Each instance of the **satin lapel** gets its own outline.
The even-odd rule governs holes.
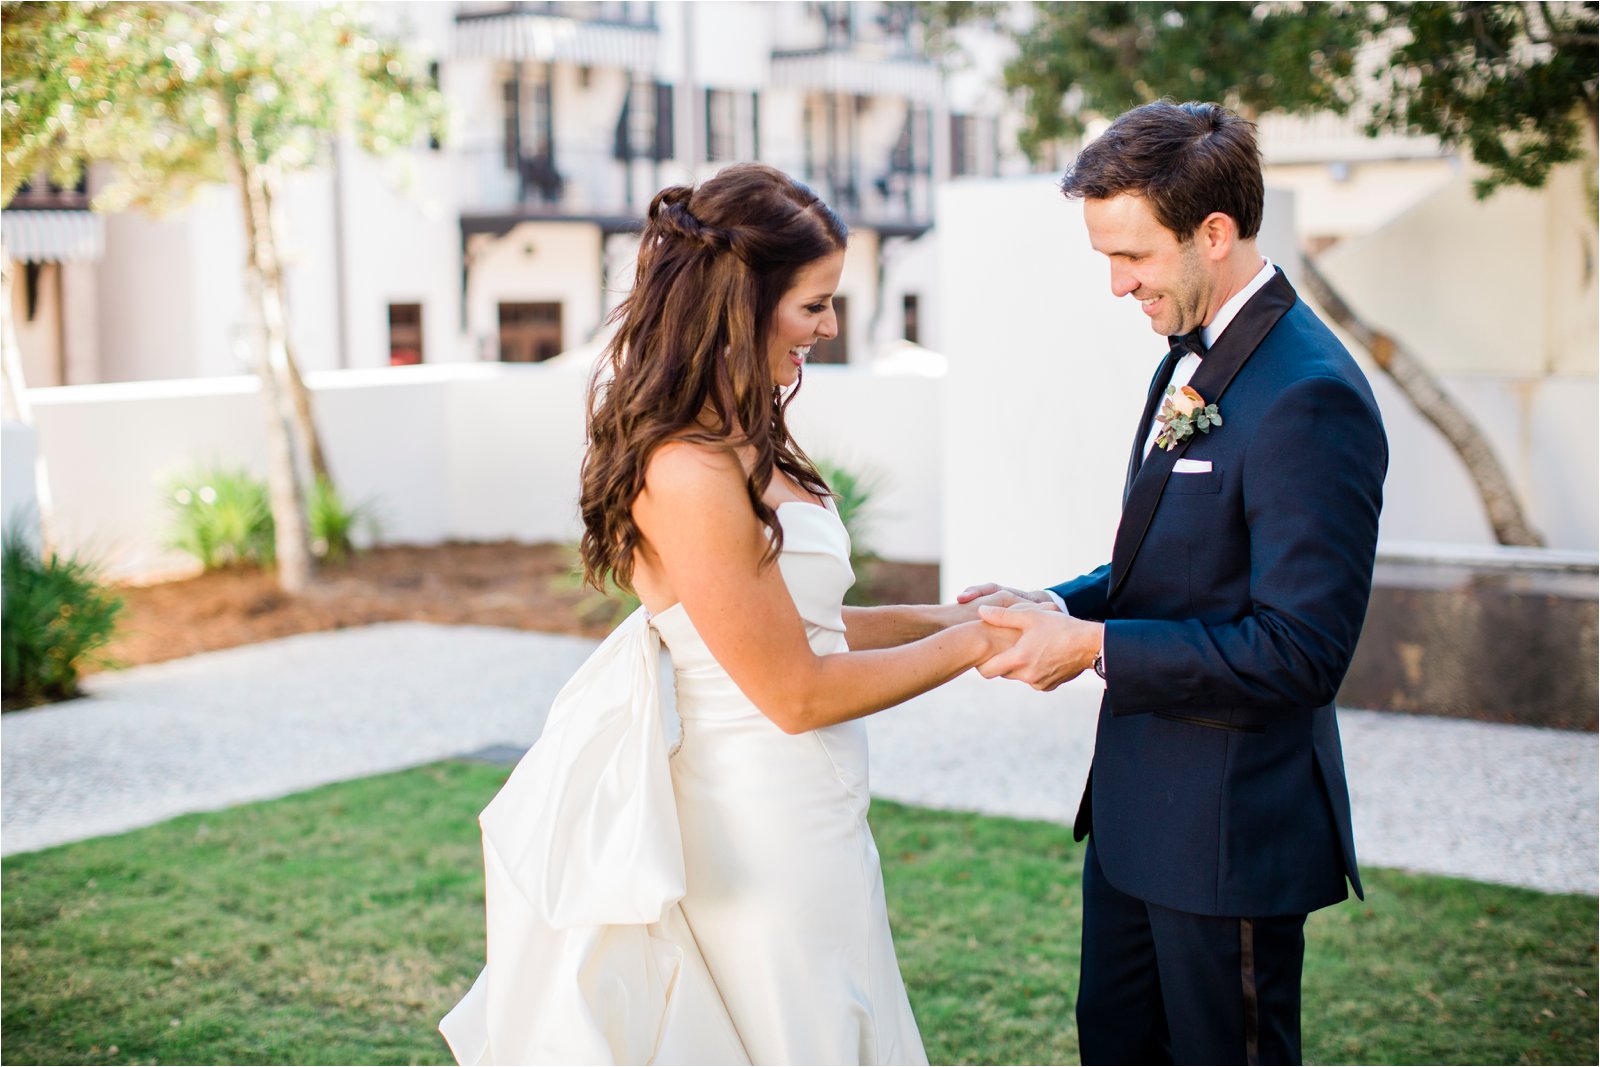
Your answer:
[[[1250,299],[1207,353],[1189,384],[1210,403],[1219,403],[1228,386],[1255,349],[1298,298],[1280,269],[1275,277]],[[1109,597],[1116,595],[1145,536],[1173,467],[1196,437],[1191,437],[1169,452],[1157,446],[1139,467],[1126,500],[1114,544]],[[1227,422],[1215,432],[1227,433]],[[1226,421],[1228,413],[1225,408],[1220,411]]]
[[[1141,464],[1143,447],[1151,420],[1158,407],[1165,385],[1171,378],[1174,369],[1181,356],[1181,351],[1175,348],[1170,350],[1159,365],[1148,391],[1146,404],[1139,422],[1128,463],[1122,504],[1126,507],[1136,474]]]

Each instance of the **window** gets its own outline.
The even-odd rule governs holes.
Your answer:
[[[652,159],[658,162],[673,158],[673,87],[647,79],[636,78],[631,82],[617,126],[614,158],[621,160]]]
[[[389,365],[394,366],[421,364],[423,359],[422,304],[388,304],[389,338]]]
[[[813,349],[808,362],[820,364],[843,364],[848,362],[848,341],[847,318],[848,298],[841,295],[836,295],[831,299],[837,324],[837,333],[834,338],[820,341]]]
[[[562,304],[556,302],[499,303],[499,346],[500,360],[504,362],[542,362],[562,352]]]
[[[711,162],[728,162],[753,159],[759,157],[758,134],[758,94],[708,88],[705,93],[706,161]]]
[[[522,158],[547,158],[551,152],[551,98],[548,67],[544,65],[525,65],[518,68],[511,79],[503,83],[503,139],[507,169],[517,169],[519,151]]]
[[[706,101],[707,139],[707,161],[730,161],[736,158],[735,139],[735,96],[733,92],[724,90],[708,90]]]
[[[914,343],[920,343],[919,312],[919,298],[918,294],[907,293],[902,296],[903,314],[903,338],[907,341]]]
[[[986,121],[980,116],[952,114],[951,119],[951,176],[985,175],[994,173],[994,155]]]

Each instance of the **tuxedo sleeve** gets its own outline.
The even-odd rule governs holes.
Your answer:
[[[1094,621],[1104,621],[1107,611],[1110,574],[1111,567],[1108,563],[1089,573],[1056,586],[1049,587],[1049,591],[1061,597],[1068,613],[1075,618]]]
[[[1108,697],[1114,715],[1169,709],[1218,710],[1236,707],[1320,707],[1332,703],[1351,661],[1369,600],[1387,448],[1380,419],[1370,401],[1347,382],[1330,376],[1302,379],[1280,393],[1262,419],[1243,459],[1241,487],[1250,565],[1250,609],[1244,617],[1221,624],[1190,620],[1111,620],[1105,634]]]

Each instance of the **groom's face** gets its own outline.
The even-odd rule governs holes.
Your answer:
[[[1202,256],[1199,243],[1192,238],[1184,242],[1157,220],[1145,197],[1125,194],[1105,199],[1085,199],[1084,215],[1092,246],[1109,259],[1112,291],[1116,297],[1131,296],[1138,300],[1154,332],[1167,337],[1185,333],[1203,325],[1216,281],[1212,263]]]

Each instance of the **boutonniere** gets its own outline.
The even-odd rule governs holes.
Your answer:
[[[1216,404],[1208,404],[1197,391],[1186,385],[1181,387],[1169,386],[1166,392],[1167,399],[1157,417],[1163,428],[1155,443],[1165,450],[1170,451],[1192,436],[1196,430],[1208,434],[1213,426],[1221,426],[1223,421]]]

